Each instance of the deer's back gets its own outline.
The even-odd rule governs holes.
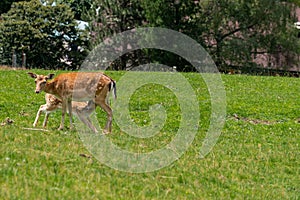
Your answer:
[[[52,84],[55,88],[56,92],[58,96],[70,98],[72,97],[75,100],[87,100],[96,96],[94,95],[100,94],[104,87],[105,88],[110,84],[111,80],[109,77],[100,72],[72,72],[70,73],[64,73],[57,76],[50,84]]]

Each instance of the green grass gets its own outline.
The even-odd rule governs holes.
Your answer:
[[[80,154],[91,155],[82,142],[78,132],[69,130],[57,131],[60,121],[60,110],[52,114],[49,120],[47,131],[36,131],[23,129],[31,127],[40,104],[44,104],[44,94],[34,94],[34,81],[24,71],[0,70],[0,124],[8,117],[13,120],[13,124],[0,125],[0,199],[300,199],[300,193],[300,125],[297,121],[300,117],[300,80],[295,78],[275,77],[236,76],[222,75],[227,94],[227,116],[225,125],[217,144],[209,154],[203,159],[198,159],[199,151],[209,124],[210,110],[210,104],[208,91],[204,83],[197,74],[189,73],[183,74],[193,87],[197,95],[201,114],[198,132],[192,144],[181,158],[169,166],[155,172],[138,174],[124,172],[112,169],[101,163],[94,157],[89,158],[80,156]],[[114,121],[112,135],[106,136],[114,143],[124,149],[137,152],[149,152],[163,147],[173,139],[179,126],[180,119],[180,107],[172,91],[156,84],[148,84],[135,91],[131,99],[129,107],[132,120],[140,126],[149,125],[150,117],[148,110],[150,105],[159,103],[164,106],[167,114],[167,119],[161,131],[154,137],[147,139],[140,139],[129,136],[118,127]],[[97,107],[97,117],[102,126],[105,122],[105,114]],[[118,81],[125,72],[106,72]],[[48,71],[34,70],[39,73],[49,73]],[[38,126],[42,124],[42,118]]]

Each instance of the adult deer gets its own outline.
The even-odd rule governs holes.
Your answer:
[[[59,130],[62,130],[64,127],[65,114],[67,109],[69,110],[70,128],[73,128],[72,119],[72,100],[79,101],[86,101],[93,100],[97,106],[100,106],[107,114],[107,121],[103,132],[107,133],[111,132],[112,118],[112,110],[107,103],[108,94],[112,89],[116,99],[116,82],[106,75],[100,72],[78,72],[64,73],[59,75],[52,80],[54,74],[44,75],[39,75],[28,71],[29,76],[35,79],[36,88],[34,92],[39,93],[42,91],[52,94],[62,100],[62,116],[60,125]]]
[[[91,100],[87,102],[82,102],[72,101],[72,110],[77,117],[95,133],[99,132],[97,130],[92,123],[90,117],[89,117],[95,109],[95,103]],[[37,123],[42,112],[45,112],[45,117],[43,123],[43,127],[45,128],[47,124],[49,115],[56,110],[62,108],[62,101],[55,96],[51,94],[45,93],[45,98],[46,104],[41,105],[37,113],[33,126],[36,127]]]

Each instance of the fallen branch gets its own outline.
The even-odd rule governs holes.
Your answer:
[[[81,153],[80,155],[79,153],[79,156],[91,159],[93,157],[90,155]]]
[[[23,127],[22,129],[36,131],[43,131],[48,132],[50,131],[45,129],[31,128],[27,128]]]

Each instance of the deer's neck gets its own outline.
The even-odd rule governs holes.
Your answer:
[[[45,92],[50,94],[57,95],[58,93],[55,86],[56,84],[55,85],[55,80],[51,81],[50,81],[46,83],[44,90]]]

